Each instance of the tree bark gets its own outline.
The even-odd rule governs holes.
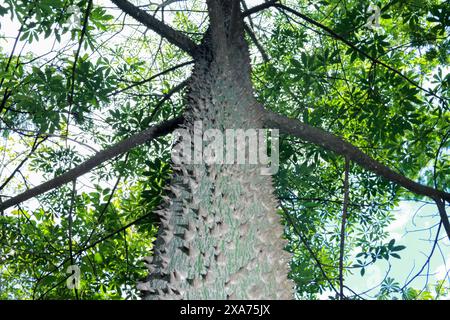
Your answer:
[[[287,279],[289,256],[284,250],[283,229],[280,223],[280,217],[276,212],[277,201],[273,195],[274,191],[271,176],[261,175],[261,165],[244,164],[202,164],[175,166],[169,194],[158,213],[161,218],[159,233],[154,245],[154,255],[148,259],[149,277],[139,285],[145,299],[289,299],[293,297],[293,284]],[[192,76],[188,85],[187,106],[185,129],[196,139],[202,137],[194,135],[194,122],[201,121],[203,132],[208,129],[219,129],[222,133],[226,129],[254,129],[263,127],[262,117],[263,113],[254,97],[250,77],[249,54],[243,31],[243,23],[238,1],[210,0],[208,3],[210,26],[201,45],[197,50],[196,61]]]

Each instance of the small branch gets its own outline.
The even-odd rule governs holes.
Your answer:
[[[248,8],[246,4],[245,0],[241,0],[241,3],[243,8],[243,12],[249,11],[248,10]],[[254,29],[254,24],[252,19],[250,18],[252,17],[248,17],[250,24],[251,28]]]
[[[158,5],[157,6],[157,7],[154,12],[154,16],[160,9],[163,10],[164,10],[164,8],[172,4],[178,2],[183,1],[185,0],[168,0]]]
[[[106,240],[110,238],[136,224],[146,219],[154,214],[153,212],[149,212],[115,231],[110,233],[94,242],[80,249],[74,253],[74,256],[79,256],[88,250],[96,246]],[[42,280],[58,271],[62,266],[70,260],[70,258],[67,258],[46,274],[36,280],[36,288]],[[41,296],[41,297],[45,295],[48,291]],[[64,279],[66,279],[71,275],[69,275]]]
[[[179,117],[172,119],[151,127],[116,144],[109,148],[99,152],[92,157],[76,167],[61,175],[36,187],[28,190],[14,197],[7,200],[0,204],[0,212],[12,206],[35,197],[69,182],[88,172],[97,166],[108,160],[109,160],[145,142],[150,141],[158,137],[163,136],[171,132],[183,122],[184,118],[182,117]]]
[[[277,0],[269,0],[271,1],[266,1],[266,2],[259,5],[253,7],[247,10],[242,13],[242,17],[246,17],[252,14],[254,14],[263,10],[271,7],[275,5],[279,1]]]
[[[77,51],[76,51],[73,65],[71,75],[70,90],[68,98],[68,102],[67,123],[67,134],[68,136],[70,118],[71,110],[73,103],[75,86],[76,68],[81,50],[82,45],[87,29],[89,18],[89,16],[93,6],[93,0],[89,0],[84,18],[83,25],[81,32],[80,39],[78,45]]]
[[[27,156],[23,159],[11,174],[0,186],[0,191],[4,189],[5,187],[15,175],[21,168],[25,163],[38,147],[43,142],[48,138],[46,137],[39,141],[39,137],[36,137],[32,147],[30,151]]]
[[[282,207],[284,215],[286,218],[288,222],[293,228],[296,234],[307,250],[310,254],[312,258],[316,263],[317,266],[324,277],[325,279],[333,290],[334,290],[336,294],[340,294],[339,293],[326,273],[319,259],[308,244],[306,240],[301,231],[302,230],[299,230],[287,211],[284,207]]]
[[[335,135],[318,128],[306,124],[296,119],[291,119],[287,117],[268,110],[263,110],[265,126],[268,128],[278,128],[283,132],[297,137],[320,146],[326,149],[347,157],[353,162],[368,170],[373,172],[382,177],[388,180],[396,183],[414,193],[418,195],[427,196],[435,200],[437,198],[450,201],[450,193],[445,192],[425,185],[420,184],[396,172],[371,157],[350,143]]]
[[[73,215],[75,209],[76,211],[76,204],[75,206],[76,196],[76,180],[75,178],[72,182],[71,204],[70,205],[68,219],[68,232],[69,252],[70,262],[72,266],[74,265],[73,246],[73,241],[72,243],[73,235]],[[74,291],[75,289],[75,296],[78,301],[78,290],[75,286]]]
[[[2,88],[5,78],[12,60],[14,56],[14,53],[16,49],[20,37],[23,31],[24,25],[28,18],[28,16],[24,21],[20,28],[18,33],[15,39],[15,41],[10,55],[4,70],[4,75],[0,81],[0,89]],[[5,109],[6,103],[9,98],[11,94],[11,90],[8,90],[8,88],[6,88],[1,102],[0,105],[0,113]]]
[[[249,26],[246,24],[244,24],[244,30],[246,31],[250,38],[257,48],[259,52],[260,52],[264,62],[266,63],[270,60],[262,45],[261,45],[256,37],[256,36]]]
[[[20,37],[23,31],[24,25],[26,23],[27,19],[25,19],[25,20],[21,26],[15,39],[11,53],[9,57],[6,65],[4,71],[5,77],[4,75],[0,81],[0,89],[1,89],[5,79],[6,73],[7,73],[12,60],[14,56],[14,53],[16,49]],[[3,101],[2,104],[3,106]],[[0,111],[1,113],[1,108]]]
[[[102,219],[108,208],[109,207],[114,196],[122,176],[119,176],[116,181],[109,196],[107,201],[103,206],[103,208],[98,216],[97,221],[96,227],[94,227],[91,231],[87,239],[84,243],[83,247],[87,246],[91,240],[95,232],[97,227],[101,225],[102,221]],[[125,163],[126,164],[128,160],[129,155],[128,151],[125,156],[124,164]]]
[[[151,116],[149,116],[152,121],[155,119],[156,115],[160,109],[164,104],[167,101],[176,93],[183,89],[187,84],[188,82],[188,80],[184,80],[184,81],[180,83],[174,87],[170,89],[170,91],[165,94],[163,98],[159,101],[150,115]]]
[[[141,9],[126,0],[110,0],[124,12],[132,17],[149,28],[174,45],[178,47],[192,56],[194,56],[197,49],[197,45],[189,38],[180,32],[174,29],[160,21]]]
[[[405,284],[400,290],[403,292],[411,282],[412,282],[418,277],[419,277],[427,265],[429,264],[432,257],[437,246],[437,245],[439,238],[440,231],[442,226],[442,222],[440,222],[436,234],[435,240],[434,240],[432,248],[425,262],[419,271],[419,272],[408,281]]]
[[[194,61],[192,60],[177,65],[163,71],[148,78],[134,83],[124,88],[117,90],[107,96],[113,96],[128,90],[134,87],[139,86],[146,83],[151,81],[156,78],[170,72],[187,65],[194,63]]]
[[[347,156],[345,159],[345,166],[344,189],[344,195],[342,215],[340,235],[340,245],[339,268],[340,294],[341,301],[344,297],[343,288],[344,290],[343,279],[343,262],[344,258],[345,240],[345,229],[347,218],[347,212],[349,201],[349,168],[350,162]]]

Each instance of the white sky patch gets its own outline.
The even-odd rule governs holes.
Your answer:
[[[374,287],[380,284],[381,281],[383,280],[384,274],[383,274],[378,266],[375,265],[371,267],[370,268],[365,276],[365,281],[368,288]]]
[[[402,237],[405,230],[406,225],[411,221],[414,214],[415,210],[412,203],[404,201],[402,201],[399,205],[398,209],[396,209],[394,214],[396,219],[388,226],[387,230],[391,235],[394,239],[398,240]]]
[[[329,300],[330,295],[331,296],[334,296],[335,294],[334,292],[330,290],[327,290],[318,295],[318,300]]]
[[[446,279],[450,281],[449,275],[450,275],[448,272],[449,271],[450,261],[450,257],[448,257],[445,263],[446,264],[442,264],[435,269],[435,275],[436,279],[441,280]]]
[[[55,43],[55,39],[53,36],[46,39],[40,37],[38,41],[34,40],[32,43],[28,43],[27,40],[19,41],[16,53],[26,44],[26,49],[23,53],[31,52],[36,56],[42,55],[48,53],[52,48],[55,51],[63,47],[67,43],[70,38],[70,33],[68,33],[63,35],[60,43]],[[0,48],[3,53],[10,53],[13,47],[14,41],[20,29],[20,24],[16,19],[11,21],[9,13],[1,18],[0,31],[0,35],[7,37],[5,38],[0,37]],[[94,0],[94,6],[110,8],[117,8],[110,0]],[[250,8],[265,2],[261,0],[247,0],[246,3],[247,7]],[[170,24],[170,19],[174,15],[165,13],[165,22]],[[109,14],[117,15],[121,10],[108,10]],[[135,23],[137,22],[130,17],[128,17],[128,22]],[[132,1],[132,3],[137,5],[141,4],[141,1]],[[118,37],[110,40],[116,43]],[[154,3],[152,4],[163,3],[166,1],[159,1]],[[0,0],[0,5],[5,5],[4,1]],[[79,20],[82,21],[84,17],[80,17]],[[83,10],[80,15],[84,15]]]

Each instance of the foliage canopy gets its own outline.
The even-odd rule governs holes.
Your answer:
[[[450,3],[442,0],[384,0],[380,1],[332,0],[287,0],[248,15],[245,19],[252,63],[252,79],[257,99],[269,109],[340,136],[373,158],[409,178],[436,189],[449,192],[450,80]],[[84,0],[4,0],[0,5],[0,162],[0,194],[2,201],[76,167],[95,153],[165,120],[182,115],[184,108],[183,89],[193,63],[190,56],[134,20],[109,2]],[[134,284],[147,274],[141,259],[150,253],[157,230],[157,219],[153,212],[164,195],[164,186],[170,174],[171,139],[169,135],[139,146],[102,164],[83,177],[7,210],[0,217],[0,298],[5,299],[134,299],[139,296]],[[324,294],[339,298],[342,212],[346,158],[317,145],[283,134],[280,143],[280,170],[275,177],[276,192],[280,201],[279,212],[284,218],[288,249],[292,254],[290,277],[295,281],[297,298],[316,299]],[[370,267],[383,261],[387,276],[375,287],[356,293],[349,285],[343,288],[348,299],[439,299],[449,294],[448,274],[443,281],[422,283],[415,278],[395,279],[389,275],[391,260],[401,259],[405,246],[392,238],[386,228],[396,219],[395,207],[402,201],[432,202],[350,161],[348,173],[349,193],[343,260],[343,279],[359,273],[363,282]],[[205,1],[190,1],[165,1],[158,5],[143,1],[133,2],[198,43],[209,25]],[[429,227],[431,255],[437,245],[449,246],[435,206],[430,226],[417,226],[418,230]],[[74,263],[82,268],[81,290],[67,290],[65,269]],[[381,10],[378,27],[368,27],[369,5],[377,5]],[[244,12],[251,1],[240,1]],[[428,274],[427,268],[422,268],[420,276]]]

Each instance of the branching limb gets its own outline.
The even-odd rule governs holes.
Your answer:
[[[116,90],[107,96],[113,96],[133,88],[137,86],[139,86],[149,82],[155,79],[156,78],[178,69],[180,68],[188,65],[194,63],[194,61],[192,60],[177,65],[167,69],[163,71],[153,75],[150,77],[134,83],[124,88]]]
[[[417,273],[408,281],[405,284],[400,290],[403,292],[409,285],[411,283],[418,277],[422,274],[423,270],[429,265],[431,259],[434,253],[438,243],[440,231],[442,226],[442,222],[440,222],[436,234],[436,236],[434,240],[433,245],[429,254],[425,262],[421,268],[418,273]]]
[[[264,123],[267,128],[278,128],[283,132],[297,137],[344,156],[366,169],[388,180],[396,183],[410,191],[418,195],[426,196],[432,198],[437,204],[442,223],[450,240],[450,224],[449,219],[445,211],[444,201],[450,201],[450,193],[445,192],[425,185],[420,184],[398,173],[374,159],[350,143],[335,135],[318,128],[306,124],[296,119],[291,119],[285,116],[266,110],[264,110]]]
[[[90,242],[97,228],[101,225],[103,216],[105,215],[111,203],[117,189],[122,176],[119,176],[116,181],[108,198],[106,202],[103,206],[103,208],[98,215],[97,220],[97,225],[91,231],[87,239],[84,243],[83,247],[87,247]],[[124,163],[126,164],[128,160],[129,155],[128,151],[125,156]]]
[[[345,240],[345,230],[347,218],[347,212],[349,201],[349,172],[350,162],[347,156],[345,159],[344,194],[343,206],[341,222],[340,239],[340,245],[339,268],[340,300],[344,299],[344,295],[343,291],[344,287],[343,282],[343,262],[344,258]]]
[[[79,257],[86,251],[111,238],[129,228],[134,225],[139,223],[147,219],[155,213],[149,212],[122,227],[117,230],[112,232],[90,244],[85,246],[74,253],[74,255]],[[35,284],[36,288],[42,280],[55,273],[59,272],[60,268],[68,262],[71,258],[67,258],[57,265],[51,270],[44,275],[37,279]],[[61,281],[41,295],[38,299],[39,300],[45,297],[46,294],[66,281],[66,280],[70,275],[66,276],[68,277],[64,277],[63,281]]]
[[[182,33],[174,29],[160,21],[141,9],[126,0],[110,0],[124,12],[132,17],[149,28],[174,45],[178,47],[192,56],[194,56],[197,48],[197,46],[191,39],[187,37]]]
[[[99,152],[78,166],[55,178],[20,194],[1,203],[0,204],[0,212],[12,206],[35,197],[69,182],[86,173],[102,163],[130,150],[131,149],[146,142],[165,135],[171,132],[183,122],[183,117],[179,117],[161,123],[151,127],[142,132],[137,134],[122,141],[109,148]]]
[[[296,119],[291,119],[285,116],[266,110],[264,110],[264,120],[266,128],[277,128],[284,133],[293,135],[304,140],[315,144],[349,158],[353,162],[368,170],[373,172],[388,180],[396,183],[418,195],[427,196],[433,199],[440,199],[450,201],[450,193],[445,192],[416,182],[394,171],[371,157],[350,143],[335,135],[318,128],[313,127]]]

